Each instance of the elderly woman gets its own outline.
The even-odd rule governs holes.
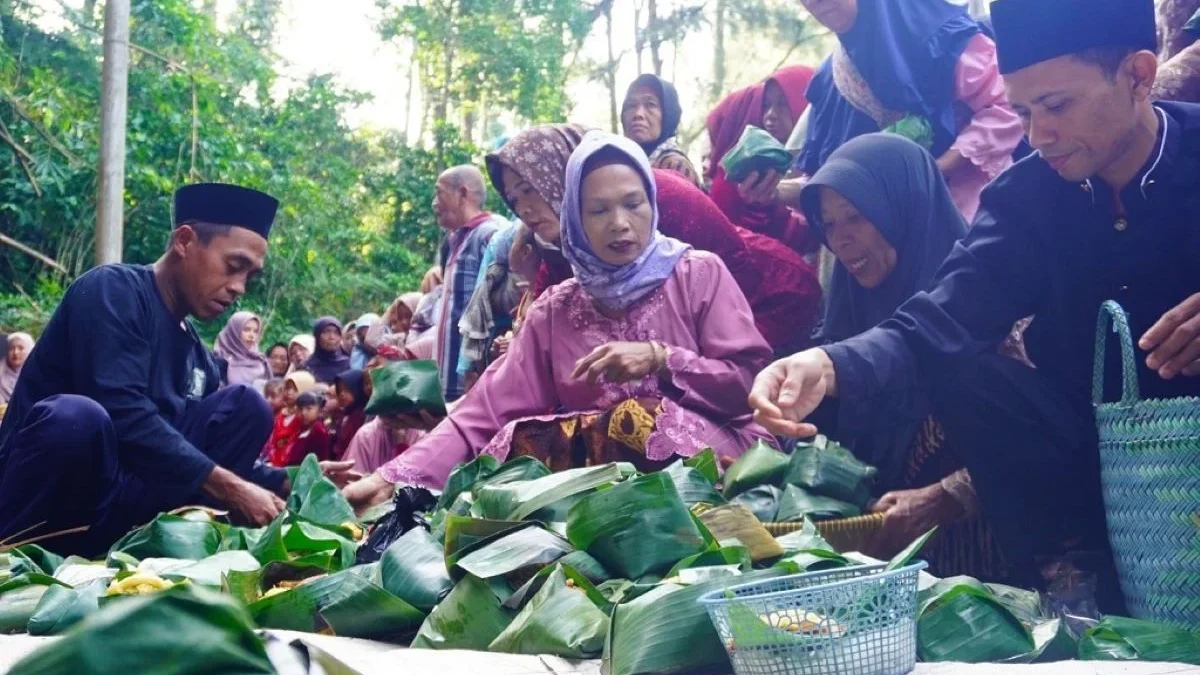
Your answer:
[[[638,143],[648,156],[652,167],[677,173],[694,185],[699,186],[700,178],[688,157],[674,141],[682,116],[682,109],[677,91],[672,83],[652,74],[642,74],[631,83],[622,106],[621,121],[624,135]]]
[[[441,487],[454,466],[484,452],[502,460],[515,455],[535,456],[554,469],[627,460],[644,469],[661,468],[678,456],[689,456],[709,446],[724,457],[736,457],[753,441],[773,439],[750,420],[746,400],[753,375],[770,357],[770,349],[754,328],[749,307],[720,259],[658,233],[654,175],[642,150],[629,139],[593,131],[570,156],[562,213],[561,247],[576,276],[550,290],[533,305],[505,357],[489,368],[459,405],[428,436],[367,479],[346,488],[347,497],[359,507],[386,499],[397,482]]]
[[[36,343],[30,333],[17,332],[7,335],[7,347],[4,361],[0,363],[0,404],[7,404],[12,395],[24,363]]]
[[[226,374],[225,385],[244,384],[249,385],[272,378],[272,368],[267,358],[258,349],[262,326],[260,318],[251,311],[239,311],[232,316],[219,334],[213,351],[215,355],[226,363]]]
[[[300,334],[292,337],[288,345],[289,373],[299,370],[303,370],[307,361],[311,356],[315,349],[316,341],[312,335],[306,334]]]
[[[800,255],[772,238],[734,226],[700,190],[672,172],[655,170],[656,204],[662,233],[720,257],[751,306],[756,326],[773,349],[784,353],[809,337],[820,300],[820,290],[814,270]],[[537,236],[542,264],[534,286],[534,295],[540,295],[546,288],[570,278],[574,272],[559,248],[560,230],[559,210],[563,200],[566,162],[586,130],[578,125],[560,124],[532,128],[515,136],[500,151],[486,158],[491,181],[508,205]]]

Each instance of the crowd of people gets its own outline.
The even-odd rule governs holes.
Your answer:
[[[627,88],[619,136],[564,122],[523,129],[478,166],[454,166],[438,176],[432,208],[445,235],[438,260],[417,289],[346,324],[322,316],[308,333],[262,349],[263,318],[247,310],[232,314],[209,353],[187,320],[221,316],[264,265],[276,201],[237,185],[201,184],[179,189],[169,249],[153,267],[103,266],[76,279],[34,348],[30,335],[13,334],[0,373],[0,399],[10,406],[0,429],[0,538],[88,524],[88,531],[50,541],[62,550],[95,551],[160,510],[195,500],[223,504],[249,523],[263,524],[277,513],[288,490],[285,468],[313,453],[356,508],[385,501],[402,484],[441,488],[453,467],[478,455],[537,457],[554,470],[619,460],[650,471],[711,446],[726,466],[757,440],[788,450],[793,439],[826,432],[880,470],[873,509],[886,515],[877,547],[894,550],[935,524],[943,527],[931,553],[936,571],[1041,587],[1046,563],[1066,559],[1098,575],[1101,603],[1120,603],[1104,528],[1091,386],[1097,310],[1104,299],[1122,302],[1143,353],[1137,377],[1146,396],[1200,394],[1200,205],[1200,108],[1154,99],[1156,31],[1153,0],[996,0],[986,25],[944,0],[801,0],[814,17],[838,36],[833,52],[816,68],[791,65],[725,97],[706,117],[711,150],[698,170],[674,139],[685,113],[672,82],[642,74]],[[448,414],[368,412],[375,369],[423,359],[435,362]],[[723,161],[753,126],[793,153],[791,170],[755,170],[735,182]],[[508,216],[485,210],[488,188],[502,196]]]

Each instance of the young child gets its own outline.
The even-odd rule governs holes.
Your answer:
[[[276,415],[272,433],[267,450],[267,463],[279,467],[285,466],[287,453],[300,431],[299,417],[296,413],[296,406],[299,396],[316,386],[315,380],[311,374],[305,371],[295,371],[287,376],[284,381],[282,395],[282,407]]]
[[[333,417],[333,423],[330,429],[333,434],[333,458],[341,460],[354,436],[366,422],[365,406],[369,398],[365,386],[368,380],[363,370],[350,370],[339,375],[335,380],[335,388],[337,400],[337,410]]]
[[[282,378],[269,380],[265,383],[263,391],[264,396],[272,411],[272,417],[277,418],[283,411],[285,407],[284,388],[285,381]]]
[[[296,403],[296,416],[299,421],[299,432],[286,453],[284,466],[298,465],[310,454],[316,455],[317,459],[323,461],[329,459],[331,440],[329,433],[321,419],[324,404],[323,397],[315,391],[309,391],[299,396]]]

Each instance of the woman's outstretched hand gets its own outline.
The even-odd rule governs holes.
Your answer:
[[[779,436],[803,438],[811,437],[817,433],[815,425],[804,422],[825,398],[836,395],[836,377],[832,361],[822,349],[809,349],[772,363],[756,377],[749,399],[749,405],[754,411],[754,419],[769,431]]]

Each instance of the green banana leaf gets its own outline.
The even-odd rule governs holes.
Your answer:
[[[794,485],[787,485],[781,497],[775,518],[775,522],[793,522],[801,520],[806,517],[815,520],[823,520],[843,518],[861,515],[861,510],[854,505],[834,498],[815,494],[804,488]]]
[[[49,586],[40,599],[27,623],[27,632],[32,635],[58,635],[99,610],[100,597],[104,595],[109,582],[103,579],[97,579],[73,588],[55,585]]]
[[[0,585],[0,633],[24,631],[40,600],[51,586],[67,586],[54,578],[42,573],[27,572],[12,578]]]
[[[760,522],[774,522],[776,517],[783,492],[780,488],[773,485],[761,485],[742,492],[730,499],[730,503],[743,505],[753,513]]]
[[[91,561],[75,556],[71,556],[58,566],[53,575],[56,579],[70,586],[79,586],[94,580],[102,579],[108,583],[118,571],[99,561]]]
[[[444,542],[446,538],[447,518],[451,516],[470,516],[473,504],[473,495],[469,492],[462,492],[454,501],[449,509],[436,510],[430,518],[430,531],[435,540]]]
[[[789,460],[788,456],[759,439],[748,450],[728,468],[723,479],[723,493],[727,500],[754,487],[777,484],[788,469]]]
[[[901,568],[909,564],[936,532],[938,528],[936,525],[913,541],[901,551],[891,558],[885,567],[885,571],[893,571]]]
[[[686,465],[681,459],[668,466],[664,471],[672,480],[681,498],[687,506],[691,506],[700,503],[715,505],[723,505],[726,500],[716,488],[713,481],[700,469]]]
[[[503,521],[482,519],[463,516],[449,516],[446,521],[446,530],[444,547],[445,563],[448,569],[452,569],[459,558],[509,533],[520,529],[538,526],[535,522]]]
[[[199,587],[184,586],[149,595],[123,598],[107,604],[60,639],[44,646],[20,661],[10,670],[10,675],[124,675],[145,672],[152,663],[155,672],[188,675],[226,673],[243,675],[275,673],[245,609],[231,597]]]
[[[459,578],[467,574],[483,579],[520,574],[527,571],[529,576],[574,550],[569,542],[543,528],[535,526],[512,531],[458,558],[451,569],[451,574]],[[516,581],[523,583],[525,579],[520,578]]]
[[[1000,584],[989,583],[984,585],[989,592],[1003,605],[1028,627],[1032,628],[1036,625],[1046,622],[1052,618],[1043,610],[1041,595],[1036,591],[1023,589]]]
[[[764,173],[773,170],[782,175],[786,172],[793,160],[792,154],[769,133],[755,125],[746,125],[737,143],[721,158],[721,164],[729,180],[735,183],[745,180],[748,175],[754,172]]]
[[[870,490],[877,472],[875,468],[861,462],[846,448],[819,435],[812,443],[799,443],[792,454],[783,479],[784,483],[805,488],[814,494],[830,497],[853,504],[861,510],[865,509],[871,495]]]
[[[278,553],[278,543],[281,542],[286,553],[285,559],[298,564],[311,564],[324,567],[330,571],[339,571],[354,565],[357,543],[337,532],[308,521],[297,514],[285,513],[280,515],[283,521],[280,525],[280,537],[277,541],[270,529],[276,524],[272,523],[260,544],[274,556]],[[257,550],[250,551],[262,562]],[[278,560],[268,556],[270,560]]]
[[[928,588],[918,592],[918,617],[930,605],[941,598],[954,589],[961,586],[966,586],[987,594],[991,593],[984,584],[973,577],[962,575],[939,579]]]
[[[445,565],[443,548],[430,534],[420,527],[416,527],[403,535],[387,548],[380,560],[381,584],[385,589],[423,611],[428,612],[436,606],[440,598],[451,590],[453,584]]]
[[[548,467],[538,459],[528,456],[518,456],[505,462],[493,472],[475,483],[474,488],[484,484],[489,485],[523,481],[530,481],[542,478],[552,473]]]
[[[809,550],[801,550],[789,553],[775,563],[775,567],[785,570],[790,574],[821,571],[832,569],[837,569],[854,565],[854,563],[838,553],[822,549],[813,549]]]
[[[621,479],[622,473],[618,465],[613,463],[599,466],[578,468],[552,474],[530,481],[516,481],[498,484],[492,483],[476,487],[473,492],[475,499],[474,507],[482,518],[501,520],[522,520],[559,502]]]
[[[748,571],[752,563],[749,549],[740,545],[731,545],[705,551],[682,559],[671,568],[666,574],[667,579],[679,577],[684,570],[717,566],[732,566],[741,571]]]
[[[1005,660],[1004,663],[1045,663],[1072,660],[1076,658],[1078,650],[1077,641],[1063,620],[1057,618],[1043,621],[1033,626],[1031,632],[1035,646],[1033,652]]]
[[[775,538],[785,552],[794,553],[802,551],[820,550],[835,552],[834,548],[823,538],[815,524],[811,519],[804,519],[802,529],[779,536]]]
[[[340,489],[324,476],[315,455],[309,454],[303,461],[292,483],[292,488],[287,500],[287,506],[289,510],[314,523],[329,526],[337,526],[349,522],[357,522],[354,510],[342,495]]]
[[[198,522],[167,514],[161,514],[149,523],[128,533],[114,544],[109,551],[124,553],[138,559],[155,557],[200,560],[216,553],[219,549],[222,538],[221,532],[217,525],[211,522]]]
[[[703,594],[730,586],[728,577],[689,586],[663,584],[638,597],[618,605],[614,609],[603,656],[602,671],[605,675],[641,675],[651,673],[658,675],[700,672],[727,673],[732,671],[724,646],[713,625],[706,609],[697,601]],[[783,575],[783,570],[768,569],[754,571],[741,576],[739,583],[755,582]]]
[[[711,483],[715,485],[720,479],[720,470],[718,461],[714,448],[708,447],[695,455],[683,461],[684,465],[698,471]]]
[[[477,482],[495,472],[500,467],[500,462],[495,456],[483,454],[476,457],[469,462],[459,465],[449,474],[437,504],[436,510],[449,509],[461,493],[469,492]]]
[[[549,576],[559,565],[565,565],[586,577],[593,584],[601,584],[610,580],[609,574],[600,563],[584,551],[574,550],[556,561],[555,565],[544,567],[509,596],[503,603],[504,608],[516,611],[520,610],[528,599],[538,592]]]
[[[9,551],[10,560],[9,565],[9,570],[13,576],[30,572],[53,575],[60,565],[64,562],[64,558],[43,548],[36,544],[26,544]]]
[[[918,654],[922,661],[949,661],[969,663],[983,663],[1010,659],[1034,651],[1036,646],[1030,633],[1021,622],[988,592],[969,585],[959,585],[930,600],[920,613],[918,624]]]
[[[530,655],[549,654],[567,658],[583,659],[597,656],[602,652],[609,622],[608,617],[602,609],[608,603],[585,576],[567,566],[559,564],[553,570],[539,591],[521,610],[513,620],[489,645],[488,651]]]
[[[697,521],[681,500],[672,480],[660,472],[641,476],[587,496],[571,508],[567,523],[568,540],[576,547],[586,551],[619,576],[635,579],[647,574],[669,570],[679,559],[701,552],[707,547],[707,542]]]
[[[240,600],[243,604],[248,606],[259,600],[265,592],[284,581],[294,582],[325,575],[327,571],[323,568],[311,566],[300,566],[286,562],[271,562],[256,570],[250,571],[231,571],[224,575],[222,591]]]
[[[1181,628],[1149,621],[1117,616],[1106,616],[1101,622],[1084,633],[1080,640],[1078,653],[1081,660],[1135,660],[1170,662],[1200,665],[1200,631],[1192,632]]]
[[[436,606],[425,620],[411,644],[411,648],[485,650],[512,620],[513,614],[504,609],[492,589],[482,580],[468,576],[457,583],[446,598]]]
[[[186,579],[195,583],[218,588],[222,586],[223,577],[230,572],[251,572],[261,568],[261,564],[247,551],[223,551],[199,561],[181,561],[179,565],[163,570],[160,574],[163,578],[174,580]]]
[[[279,594],[261,598],[248,607],[258,625],[268,628],[318,632],[327,627],[337,636],[386,640],[400,638],[418,627],[424,615],[420,610],[357,573],[347,570],[316,579]]]

